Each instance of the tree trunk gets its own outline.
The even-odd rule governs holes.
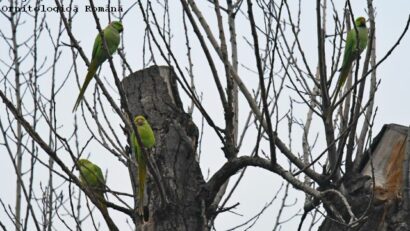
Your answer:
[[[334,220],[330,214],[324,221],[319,230],[324,231],[354,230],[365,231],[389,231],[387,230],[401,231],[410,230],[410,216],[406,207],[409,199],[405,196],[408,189],[408,170],[410,151],[410,146],[406,145],[410,143],[410,130],[408,127],[394,124],[388,124],[383,127],[377,136],[373,139],[369,149],[366,151],[361,159],[361,163],[358,162],[356,173],[346,173],[343,178],[343,183],[347,195],[345,195],[349,202],[355,215],[359,222],[349,221],[352,225],[348,228],[346,225],[342,225]]]
[[[156,171],[156,175],[160,180],[165,196],[165,201],[160,189],[150,169],[147,184],[148,213],[149,217],[148,222],[139,222],[137,230],[177,230],[181,231],[206,230],[206,223],[204,203],[199,194],[204,181],[199,164],[195,159],[198,136],[198,130],[191,118],[184,110],[177,88],[177,77],[172,68],[165,66],[153,66],[132,74],[122,81],[132,115],[144,115],[150,123],[155,134],[156,145],[149,157],[150,163]]]
[[[377,191],[374,198],[369,187],[371,181],[370,177],[357,175],[358,176],[353,176],[345,177],[344,184],[347,188],[349,194],[347,197],[354,213],[360,221],[355,223],[349,227],[341,224],[329,213],[320,227],[319,231],[385,231],[403,231],[410,230],[408,214],[403,208],[403,204],[400,197],[390,200],[381,201],[377,200]]]

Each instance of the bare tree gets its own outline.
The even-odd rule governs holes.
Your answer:
[[[357,59],[342,93],[336,93],[346,30],[357,29],[353,22],[358,15],[353,2],[347,1],[341,9],[333,1],[316,0],[315,11],[306,13],[316,16],[310,29],[317,42],[309,47],[303,41],[304,27],[302,1],[226,0],[195,1],[191,0],[169,1],[108,1],[108,6],[92,0],[79,7],[75,1],[56,0],[49,5],[39,0],[11,0],[1,13],[3,25],[0,30],[1,45],[6,51],[0,60],[1,83],[0,96],[3,102],[0,115],[1,151],[8,154],[12,168],[15,179],[15,203],[9,198],[0,198],[2,209],[0,227],[7,231],[12,223],[15,230],[81,230],[85,229],[134,230],[217,230],[218,220],[226,213],[236,214],[241,203],[232,201],[250,167],[257,167],[281,179],[271,197],[261,209],[241,223],[232,224],[230,230],[248,230],[254,228],[269,208],[275,207],[275,218],[271,220],[270,229],[277,230],[299,223],[299,230],[346,230],[371,230],[372,215],[377,209],[372,199],[374,188],[362,188],[371,177],[362,175],[362,163],[371,142],[376,111],[374,98],[378,87],[376,70],[395,50],[407,32],[410,20],[395,25],[404,25],[403,30],[388,52],[376,59],[375,8],[372,0],[368,0],[366,9],[369,29],[367,49]],[[67,106],[83,81],[84,66],[91,64],[80,31],[85,18],[95,26],[92,36],[101,32],[105,22],[121,20],[125,28],[117,55],[111,56],[95,76],[95,87],[90,86],[83,102],[76,113],[72,114]],[[152,150],[142,149],[148,161],[148,177],[144,216],[138,214],[138,199],[137,163],[130,140],[131,134],[135,133],[140,144],[141,140],[132,118],[140,114],[147,117],[155,133],[156,145]],[[107,212],[91,190],[80,183],[76,164],[79,158],[102,159],[113,164],[105,172],[107,181],[105,189]],[[221,154],[224,160],[220,167],[210,173],[200,166],[200,161],[213,158]],[[296,189],[305,195],[303,209],[292,197]],[[108,13],[97,11],[83,12],[85,5],[94,9],[104,8]],[[115,186],[116,181],[128,185],[122,189]],[[211,144],[205,141],[211,138],[218,142]],[[386,221],[385,227],[398,227]],[[68,92],[75,82],[75,92]]]

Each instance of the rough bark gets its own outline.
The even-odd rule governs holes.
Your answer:
[[[364,154],[362,163],[358,164],[357,173],[346,173],[342,180],[346,190],[346,196],[356,216],[360,221],[349,227],[341,224],[332,219],[332,213],[327,217],[322,224],[319,230],[324,231],[354,230],[367,231],[410,230],[410,218],[403,195],[403,190],[407,190],[403,185],[403,174],[407,174],[403,169],[404,156],[406,152],[406,141],[409,130],[408,127],[392,124],[384,126],[378,135],[374,138],[371,146]]]
[[[349,186],[348,190],[349,192],[348,199],[353,211],[358,218],[362,217],[361,221],[350,227],[341,224],[329,214],[320,227],[318,231],[343,231],[347,230],[352,231],[401,231],[410,230],[408,214],[403,208],[403,204],[401,200],[397,199],[380,202],[373,199],[373,196],[369,187],[371,181],[370,177],[357,175],[353,176],[345,177],[344,184]]]
[[[151,171],[148,178],[147,187],[149,218],[148,222],[143,222],[139,225],[138,230],[154,230],[158,231],[165,230],[206,230],[205,210],[203,200],[200,199],[199,194],[204,181],[199,164],[195,158],[195,154],[197,146],[198,130],[188,114],[184,112],[176,84],[177,77],[172,68],[164,66],[153,66],[132,74],[123,80],[123,86],[127,97],[130,110],[133,115],[142,115],[146,116],[154,131],[156,139],[156,145],[149,159],[157,172],[166,195],[166,201],[162,200],[158,186],[153,177]]]

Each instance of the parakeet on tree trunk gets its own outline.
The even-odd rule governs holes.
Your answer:
[[[104,48],[103,42],[100,34],[97,35],[95,39],[92,53],[92,57],[91,62],[88,68],[88,72],[75,104],[73,109],[73,113],[76,110],[84,96],[85,91],[91,80],[94,76],[97,70],[102,63],[108,59],[108,57],[114,53],[118,48],[120,41],[120,34],[123,30],[123,26],[121,22],[117,21],[112,21],[103,31],[104,39],[105,39],[108,50],[109,56],[106,50]]]
[[[368,30],[366,26],[366,19],[363,17],[359,17],[355,20],[355,24],[358,34],[356,32],[355,28],[352,28],[347,34],[346,42],[345,47],[342,65],[340,69],[340,74],[339,79],[337,84],[336,95],[340,89],[341,89],[350,73],[353,63],[363,51],[366,48],[368,39]]]
[[[101,206],[104,210],[103,212],[109,213],[108,212],[106,204],[106,201],[104,197],[105,185],[103,174],[100,168],[96,165],[86,159],[81,159],[77,161],[80,173],[80,178],[81,184],[82,184],[91,192],[92,192],[95,198],[100,204]]]
[[[143,155],[140,146],[137,141],[135,133],[131,133],[131,139],[134,149],[138,166],[139,198],[139,211],[140,215],[143,215],[144,198],[144,194],[147,172],[147,157]],[[152,148],[155,144],[155,138],[154,134],[150,125],[144,116],[139,115],[134,118],[134,122],[136,126],[143,145],[146,148]]]

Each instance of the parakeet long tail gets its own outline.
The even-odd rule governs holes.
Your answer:
[[[341,89],[345,83],[349,74],[350,73],[352,64],[350,63],[348,63],[340,69],[340,73],[339,78],[337,85],[336,92],[336,97]]]
[[[139,166],[138,167],[139,185],[139,214],[142,215],[143,215],[144,197],[145,184],[146,180],[147,170],[146,163],[143,157],[141,156],[138,161]]]
[[[90,193],[91,192],[93,196],[96,200],[96,202],[100,205],[103,210],[102,212],[108,214],[108,211],[105,198],[104,195],[104,193],[100,191],[97,191],[100,189],[90,188],[91,189]]]
[[[97,198],[100,204],[103,209],[103,212],[107,214],[108,214],[108,211],[105,198],[103,193],[98,193]]]
[[[85,91],[90,82],[95,74],[97,70],[98,66],[96,60],[93,60],[90,65],[88,69],[88,72],[85,79],[83,84],[81,88],[75,104],[73,108],[73,112],[75,112],[84,96]]]
[[[349,64],[346,64],[346,66],[341,68],[340,71],[340,77],[338,83],[339,86],[342,87],[346,81],[349,74],[350,73],[352,64],[351,63],[347,63]]]

